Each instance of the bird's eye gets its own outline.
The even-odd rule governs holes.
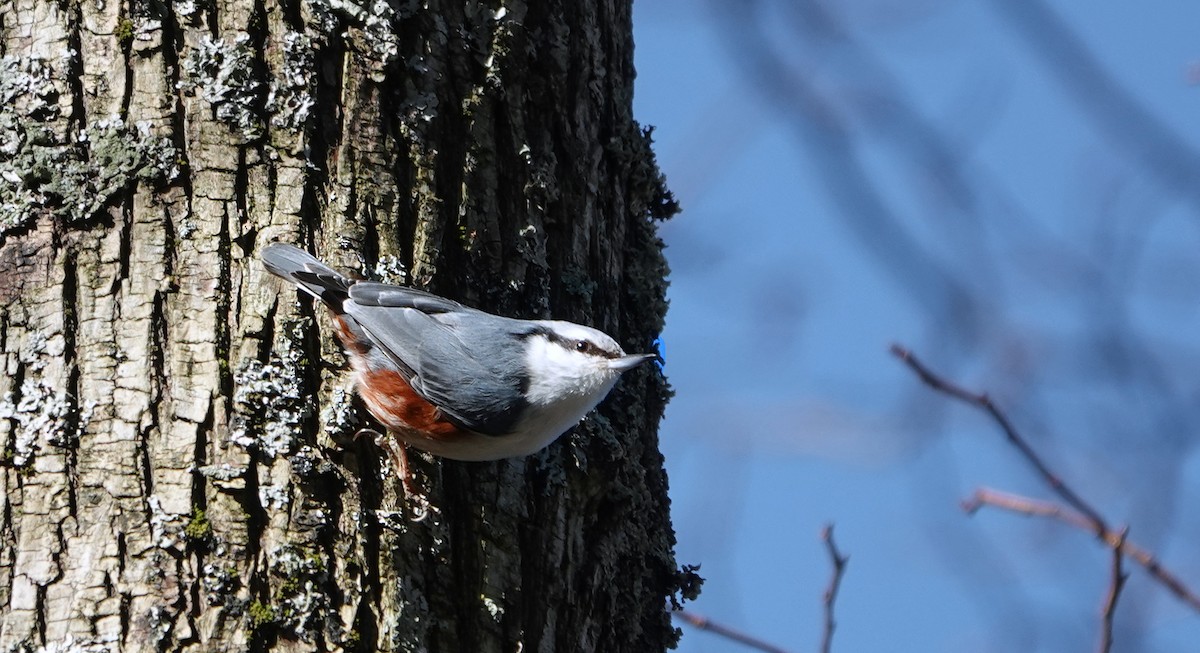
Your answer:
[[[584,340],[580,340],[575,343],[575,347],[576,351],[581,352],[587,352],[589,348],[589,343]]]

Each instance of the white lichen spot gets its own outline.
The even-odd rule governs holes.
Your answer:
[[[328,597],[321,587],[329,580],[323,559],[317,552],[310,552],[293,545],[286,545],[277,548],[270,553],[272,575],[282,580],[273,595],[280,626],[285,627],[302,641],[312,641],[314,634],[323,630],[328,622],[337,619],[336,612],[330,606]]]
[[[375,62],[382,68],[395,60],[398,54],[398,39],[393,28],[394,12],[391,5],[384,0],[374,0],[371,4],[364,19],[364,30],[368,44],[375,55]],[[352,2],[344,2],[345,5],[352,5]],[[338,2],[334,0],[335,7]]]
[[[69,634],[63,640],[48,643],[44,646],[34,649],[26,649],[35,653],[109,653],[117,648],[115,642],[108,642],[93,640],[76,639],[74,635]],[[23,650],[21,649],[9,649],[13,650]]]
[[[374,513],[377,523],[381,526],[397,532],[404,532],[408,530],[406,517],[404,512],[398,510],[376,509]]]
[[[264,508],[270,510],[277,510],[287,508],[289,501],[289,496],[286,488],[276,485],[264,484],[259,487],[258,492],[259,501]]]
[[[154,135],[152,122],[147,121],[139,121],[134,124],[140,145],[139,151],[146,166],[156,175],[159,180],[169,182],[174,180],[178,177],[180,172],[179,163],[180,159],[178,150],[174,147],[168,137]]]
[[[367,0],[363,3],[352,0],[306,0],[305,5],[313,19],[311,23],[320,39],[327,39],[334,34],[342,20],[358,28],[366,50],[372,55],[369,60],[371,77],[376,81],[382,81],[384,69],[396,59],[399,49],[395,27],[400,18],[387,0]],[[360,44],[355,44],[356,51]],[[349,36],[343,32],[342,37]]]
[[[207,479],[218,489],[226,491],[242,491],[245,487],[245,476],[247,468],[243,466],[235,466],[228,463],[201,466],[195,470]]]
[[[230,437],[233,443],[244,448],[257,450],[272,458],[287,454],[293,447],[296,434],[300,432],[303,422],[311,413],[311,403],[301,384],[303,354],[295,343],[302,342],[305,320],[298,320],[285,327],[283,337],[277,339],[276,348],[266,363],[255,360],[244,361],[234,373],[234,414],[231,421]]]
[[[198,6],[195,0],[177,0],[171,5],[178,17],[185,19],[189,19],[196,15],[198,10]]]
[[[307,10],[306,22],[314,33],[317,39],[323,42],[328,42],[329,37],[334,36],[339,24],[339,20],[329,0],[304,0],[302,7]]]
[[[218,562],[208,562],[201,568],[200,582],[204,591],[203,598],[208,605],[219,605],[224,604],[227,598],[233,595],[239,584],[239,573],[235,566]]]
[[[159,498],[155,495],[151,495],[147,501],[150,512],[150,523],[152,539],[157,547],[164,549],[181,549],[185,543],[183,531],[186,525],[186,520],[184,516],[170,513],[163,509]]]
[[[301,130],[307,124],[314,103],[312,91],[315,80],[314,49],[312,39],[304,34],[292,31],[286,31],[283,38],[283,67],[279,76],[271,80],[266,105],[271,115],[272,125],[293,130]]]
[[[495,622],[499,623],[504,613],[503,607],[496,602],[490,597],[481,595],[481,599],[485,608],[493,619]]]
[[[227,482],[236,478],[241,478],[248,469],[243,466],[235,466],[228,463],[222,463],[217,465],[208,465],[202,466],[196,469],[200,474],[211,480]]]
[[[18,129],[23,119],[30,118],[40,121],[50,121],[62,116],[58,99],[64,90],[56,78],[54,69],[44,58],[37,56],[23,58],[11,55],[0,58],[0,129],[7,134],[26,136],[23,130]],[[0,143],[0,153],[13,154],[19,149],[21,144],[7,141]]]
[[[197,94],[212,106],[217,117],[248,141],[258,140],[266,131],[260,115],[262,103],[262,83],[256,79],[253,49],[249,46],[250,36],[245,32],[237,34],[232,43],[206,34],[181,62],[183,75],[177,86],[187,94]]]
[[[231,431],[231,441],[244,448],[259,450],[271,458],[286,454],[292,447],[294,433],[299,429],[300,423],[307,414],[297,378],[289,373],[293,371],[277,362],[264,364],[257,361],[248,361],[233,375],[236,387],[234,398],[235,410],[240,411],[235,417]]]
[[[194,221],[189,217],[185,217],[179,221],[177,229],[177,234],[180,239],[187,240],[195,233],[198,227]]]
[[[96,403],[90,402],[81,407],[77,406],[74,397],[63,388],[61,383],[45,378],[45,370],[50,359],[62,355],[60,340],[52,348],[44,333],[31,331],[18,355],[18,359],[23,367],[24,378],[17,393],[9,392],[0,400],[0,419],[8,419],[14,423],[13,436],[12,464],[17,467],[29,466],[37,452],[49,446],[64,447],[75,446],[90,421]]]
[[[155,41],[158,37],[156,33],[162,30],[162,21],[145,18],[139,18],[135,21],[134,30],[134,39],[144,42]]]
[[[328,433],[335,435],[348,435],[355,426],[354,411],[352,400],[352,393],[340,387],[334,389],[331,395],[330,402],[321,410],[321,422]]]
[[[373,272],[375,277],[384,283],[397,284],[405,284],[408,278],[408,274],[406,266],[400,258],[395,256],[388,255],[380,257],[375,266]]]
[[[148,610],[145,617],[145,623],[151,634],[155,637],[154,642],[155,645],[162,643],[169,636],[173,629],[173,622],[170,614],[165,606],[155,606]]]

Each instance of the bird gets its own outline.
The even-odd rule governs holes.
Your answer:
[[[306,251],[287,243],[275,242],[263,247],[260,256],[266,270],[324,303],[332,313],[335,332],[349,357],[356,390],[370,414],[401,442],[439,457],[462,461],[488,461],[525,456],[545,448],[582,419],[608,394],[623,374],[658,354],[627,354],[614,339],[600,330],[566,321],[517,319],[491,314],[424,291],[396,285],[352,279],[335,271]],[[401,447],[400,461],[407,486],[407,463]]]

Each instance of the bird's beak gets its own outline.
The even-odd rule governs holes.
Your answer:
[[[655,359],[659,355],[651,353],[652,354],[639,354],[629,355],[610,360],[608,364],[610,368],[619,372],[625,372],[635,367],[648,360]]]

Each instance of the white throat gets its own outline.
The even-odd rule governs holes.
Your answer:
[[[608,359],[570,349],[540,333],[529,337],[525,361],[529,376],[526,398],[529,405],[517,431],[526,431],[540,442],[537,449],[552,441],[579,421],[608,394],[620,376],[620,372],[611,368]],[[569,325],[580,330],[578,337],[594,337],[599,332],[577,325]],[[577,334],[563,333],[568,339]]]

